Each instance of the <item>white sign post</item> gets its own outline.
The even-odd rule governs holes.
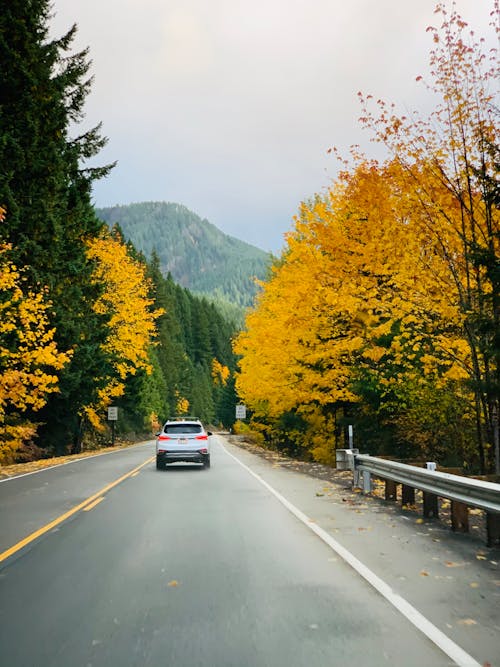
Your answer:
[[[108,421],[117,421],[118,419],[118,407],[111,406],[113,407],[108,407]]]
[[[246,406],[243,404],[239,404],[237,405],[236,406],[236,419],[240,420],[241,419],[245,419],[246,417]]]
[[[108,406],[108,419],[111,423],[112,437],[112,446],[114,446],[115,438],[115,423],[118,419],[118,407],[114,406],[110,406],[109,408]]]

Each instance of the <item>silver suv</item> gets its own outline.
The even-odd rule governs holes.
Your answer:
[[[209,437],[212,433],[205,430],[200,420],[194,418],[170,419],[165,423],[161,432],[157,434],[156,449],[156,466],[158,470],[164,469],[168,463],[177,462],[191,462],[202,463],[205,468],[210,468],[210,444]]]

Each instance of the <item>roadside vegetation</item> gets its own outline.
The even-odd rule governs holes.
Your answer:
[[[498,87],[498,52],[472,34],[452,5],[437,4],[438,27],[427,30],[432,41],[429,89],[437,103],[429,116],[398,114],[394,106],[361,94],[362,124],[386,150],[386,159],[374,160],[357,147],[347,159],[332,151],[340,161],[339,175],[329,189],[302,203],[282,255],[274,263],[238,335],[225,300],[232,295],[237,309],[247,304],[247,273],[223,294],[224,309],[174,281],[165,256],[132,244],[114,220],[102,221],[91,203],[93,181],[108,176],[114,165],[91,166],[106,141],[99,126],[78,133],[91,83],[88,51],[72,53],[76,26],[56,41],[49,38],[50,2],[12,0],[0,16],[0,82],[3,93],[0,126],[0,465],[101,448],[111,441],[107,407],[118,406],[117,435],[153,433],[167,416],[193,414],[208,423],[251,432],[258,443],[306,460],[333,464],[337,447],[347,447],[352,426],[355,444],[365,452],[399,458],[430,459],[471,472],[499,472],[500,314]],[[181,208],[180,222],[209,235],[214,232]],[[142,204],[132,214],[167,215],[166,205]],[[234,425],[235,403],[245,402],[250,420]],[[492,1],[492,26],[497,32],[500,15],[498,0]],[[268,257],[244,256],[255,271]],[[214,286],[206,279],[192,289]],[[142,241],[151,243],[155,225]]]
[[[281,259],[275,262],[270,280],[265,283],[234,347],[241,359],[236,389],[252,413],[251,427],[267,445],[327,464],[335,461],[335,448],[348,446],[349,425],[353,426],[354,444],[371,453],[404,458],[426,458],[474,472],[499,471],[500,310],[499,148],[498,141],[498,53],[474,35],[452,6],[449,12],[443,2],[435,11],[440,27],[427,29],[434,43],[430,53],[431,79],[427,84],[437,103],[427,119],[417,113],[399,115],[394,106],[360,93],[362,124],[386,149],[386,160],[372,160],[357,147],[341,164],[339,176],[327,191],[303,203]],[[493,30],[498,31],[499,6],[495,0],[491,14]]]
[[[79,132],[85,101],[91,87],[88,51],[71,52],[77,26],[58,39],[49,39],[51,3],[43,0],[28,3],[14,0],[0,14],[0,85],[2,92],[0,123],[0,463],[5,464],[73,453],[110,444],[107,407],[118,406],[117,435],[132,432],[150,434],[170,415],[194,413],[208,423],[219,423],[234,413],[234,357],[229,340],[235,329],[206,298],[196,297],[161,274],[156,256],[146,257],[125,241],[118,226],[110,228],[98,218],[90,200],[94,180],[107,176],[114,166],[88,167],[88,159],[96,157],[106,142],[99,126]]]

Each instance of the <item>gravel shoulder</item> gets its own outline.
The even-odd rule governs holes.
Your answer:
[[[229,442],[258,456],[268,461],[273,465],[295,471],[332,484],[343,489],[349,498],[349,502],[355,505],[364,503],[366,499],[359,489],[352,489],[353,472],[340,470],[320,463],[302,461],[288,457],[278,452],[267,449],[249,442],[244,436],[231,435],[226,437]],[[401,484],[398,489],[398,498],[396,502],[389,502],[385,500],[385,484],[382,480],[373,479],[373,490],[369,497],[371,500],[378,501],[378,505],[385,508],[387,512],[399,514],[408,517],[414,517],[416,521],[423,521],[423,493],[417,490],[415,496],[415,504],[402,507],[401,498]],[[463,538],[482,546],[486,544],[486,517],[485,512],[479,509],[469,508],[469,534],[463,534]],[[449,500],[439,497],[439,518],[424,521],[431,522],[437,527],[451,530],[451,505]]]

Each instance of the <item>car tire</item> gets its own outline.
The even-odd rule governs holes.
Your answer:
[[[166,466],[164,462],[157,459],[156,462],[156,469],[159,470],[165,470]]]
[[[210,468],[210,456],[207,456],[204,461],[203,464],[204,468],[206,469]]]

